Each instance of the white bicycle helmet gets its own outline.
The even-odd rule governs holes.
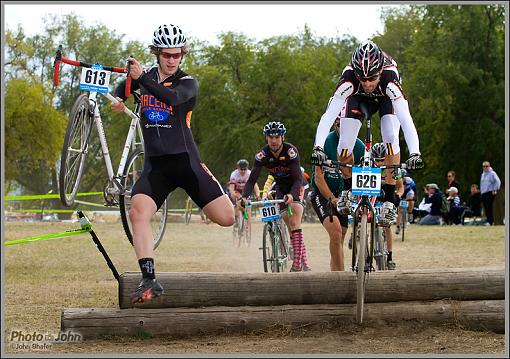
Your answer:
[[[153,46],[160,48],[179,48],[185,46],[187,41],[186,37],[182,31],[178,26],[171,24],[167,25],[162,25],[154,32],[152,42]]]

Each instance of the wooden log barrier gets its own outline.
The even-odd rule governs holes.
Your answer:
[[[319,304],[341,304],[356,303],[356,279],[353,271],[336,272],[260,273],[194,273],[184,272],[158,273],[157,277],[166,292],[161,296],[139,307],[147,308],[195,307],[210,306],[251,306]],[[461,300],[499,300],[505,298],[505,278],[504,269],[484,268],[454,269],[372,272],[367,282],[365,299],[366,303],[414,301],[448,299]],[[137,288],[142,274],[135,272],[128,272],[121,275],[119,281],[119,306],[123,309],[132,307],[130,303],[130,295]]]
[[[156,336],[160,335],[180,337],[200,334],[239,333],[261,330],[270,330],[276,326],[285,326],[292,328],[316,324],[335,323],[355,323],[356,304],[314,304],[312,305],[295,305],[250,307],[246,306],[232,307],[181,308],[147,309],[133,308],[129,309],[97,308],[82,309],[78,308],[69,308],[62,311],[61,332],[66,333],[80,334],[84,340],[108,336]],[[415,320],[429,322],[459,324],[466,328],[481,330],[490,330],[504,334],[505,318],[505,300],[463,301],[441,300],[443,301],[415,302],[367,303],[364,319],[366,325],[374,321],[381,326],[380,321],[393,322],[401,320]]]

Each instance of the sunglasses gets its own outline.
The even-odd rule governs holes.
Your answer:
[[[376,80],[380,77],[380,74],[377,74],[370,77],[363,78],[358,76],[357,77],[360,82],[372,82]]]
[[[375,162],[384,162],[384,158],[380,159],[381,158],[375,158]]]
[[[182,57],[182,53],[181,52],[177,53],[171,53],[161,52],[160,54],[163,59],[168,60],[171,58],[175,59],[173,60],[178,60]]]

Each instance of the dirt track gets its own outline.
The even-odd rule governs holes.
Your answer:
[[[415,321],[388,323],[367,322],[362,328],[352,324],[333,324],[325,326],[310,326],[294,329],[282,327],[272,328],[257,333],[216,335],[187,338],[111,338],[105,341],[88,341],[75,344],[54,345],[48,350],[13,350],[8,335],[14,330],[57,332],[60,324],[60,312],[63,307],[116,307],[116,284],[97,250],[85,235],[77,237],[7,247],[4,257],[5,274],[4,281],[5,348],[8,353],[29,354],[69,353],[178,354],[375,354],[505,354],[505,335],[488,332],[469,331],[454,325],[432,325]],[[504,227],[424,227],[412,226],[405,242],[395,241],[394,256],[399,269],[454,267],[503,267],[505,263]],[[193,223],[189,226],[170,223],[163,243],[156,253],[156,271],[186,271],[261,272],[259,244],[261,228],[260,224],[254,225],[254,244],[249,248],[233,247],[230,228]],[[125,243],[120,223],[97,223],[94,228],[120,272],[138,269],[131,247]],[[328,238],[319,224],[303,224],[304,232],[313,271],[329,271]],[[72,224],[33,224],[5,223],[5,239],[10,240],[27,236],[75,228]],[[350,253],[345,242],[346,259]]]

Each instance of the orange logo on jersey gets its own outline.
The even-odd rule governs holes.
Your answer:
[[[279,157],[280,162],[281,161],[285,160],[285,157],[283,156],[281,157]]]
[[[192,113],[192,111],[188,111],[187,115],[186,116],[186,124],[188,128],[190,128],[190,124]]]
[[[163,83],[164,86],[168,86],[167,87],[172,85],[172,82],[167,82]]]

